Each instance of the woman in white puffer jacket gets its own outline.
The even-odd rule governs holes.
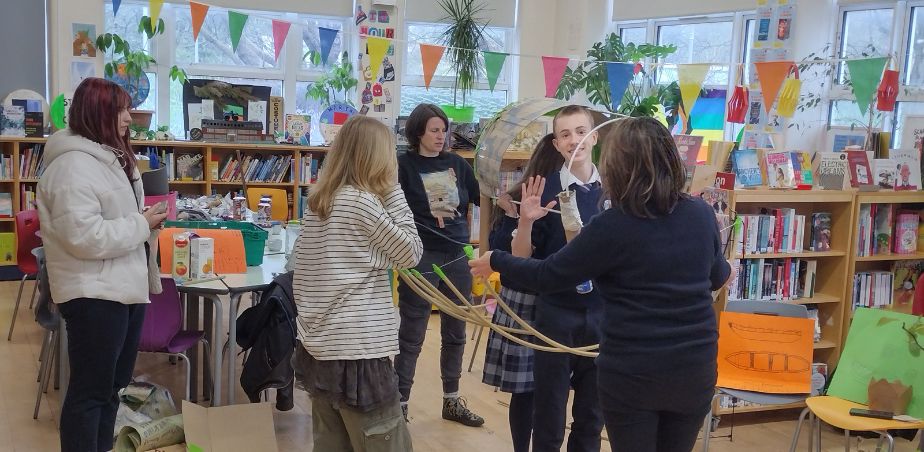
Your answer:
[[[113,82],[97,78],[87,78],[76,89],[69,113],[69,127],[50,136],[45,149],[46,169],[37,187],[37,203],[52,297],[66,322],[70,376],[61,415],[60,434],[62,452],[94,452],[112,450],[114,425],[118,404],[118,391],[130,382],[148,298],[148,269],[145,244],[166,216],[166,212],[143,211],[143,193],[140,176],[128,138],[130,96]]]

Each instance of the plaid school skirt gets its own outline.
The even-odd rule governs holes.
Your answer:
[[[534,354],[532,349],[513,342],[492,330],[489,334],[487,342],[483,378],[484,383],[493,386],[498,387],[500,391],[511,393],[533,392],[534,386],[533,370],[534,364]],[[500,296],[516,314],[531,325],[534,323],[536,295],[523,293],[502,287]],[[523,329],[523,326],[514,321],[503,309],[498,306],[493,315],[492,323],[502,326]],[[530,341],[532,336],[518,336]]]

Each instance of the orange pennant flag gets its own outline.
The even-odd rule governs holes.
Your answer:
[[[432,78],[446,47],[441,46],[421,43],[420,48],[424,80],[426,88],[429,89]]]
[[[194,42],[197,40],[199,32],[209,9],[209,5],[190,1],[189,3],[192,22],[192,30],[194,38]]]
[[[764,108],[769,113],[782,85],[783,82],[790,72],[794,64],[792,61],[776,61],[772,62],[764,62],[754,63],[755,65],[764,100]]]

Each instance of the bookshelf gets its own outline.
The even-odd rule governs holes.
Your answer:
[[[202,196],[214,193],[224,194],[233,191],[242,191],[244,184],[239,177],[229,181],[221,181],[213,176],[212,165],[221,163],[221,159],[238,151],[245,156],[267,158],[271,156],[289,157],[289,168],[276,180],[247,181],[247,187],[281,188],[288,192],[290,217],[298,213],[298,203],[303,189],[312,184],[300,182],[301,162],[306,154],[321,162],[328,148],[270,144],[216,143],[185,141],[132,141],[132,145],[136,153],[146,154],[150,151],[180,155],[202,156],[202,174],[198,180],[171,179],[169,183],[170,189],[178,192],[180,196]],[[10,193],[13,216],[24,209],[25,194],[34,192],[41,170],[40,159],[27,160],[29,153],[36,145],[46,144],[46,138],[0,136],[0,158],[8,159],[12,173],[9,177],[5,177],[0,164],[0,193]],[[0,218],[0,233],[15,233],[15,224],[12,218]],[[12,252],[14,261],[2,261],[0,265],[15,265],[15,248]],[[36,162],[25,167],[20,165],[30,161]],[[281,162],[278,170],[283,171]],[[0,245],[3,242],[0,234]]]
[[[813,361],[828,364],[829,374],[834,369],[840,354],[846,330],[846,319],[850,310],[849,290],[852,279],[852,268],[856,193],[852,191],[794,190],[772,190],[764,188],[737,190],[729,192],[729,209],[740,215],[757,215],[764,209],[794,209],[795,215],[804,215],[806,220],[803,226],[803,249],[789,252],[748,253],[740,254],[736,248],[734,236],[728,250],[729,257],[745,260],[772,259],[789,263],[797,259],[814,262],[816,274],[815,292],[809,297],[792,298],[781,302],[805,305],[811,309],[816,309],[821,329],[821,338],[814,343]],[[830,251],[809,251],[812,223],[812,213],[828,212],[831,217]],[[804,404],[799,403],[790,405],[737,407],[733,409],[716,406],[714,411],[716,415],[795,408]],[[729,299],[729,289],[723,289],[720,293],[715,307],[717,311],[723,310]],[[748,296],[754,300],[760,296]]]

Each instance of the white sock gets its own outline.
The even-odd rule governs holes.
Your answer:
[[[400,404],[403,408],[404,407],[408,405],[408,401],[402,401],[401,400]]]
[[[444,393],[443,398],[446,399],[459,398],[459,392],[455,392],[451,393]]]

